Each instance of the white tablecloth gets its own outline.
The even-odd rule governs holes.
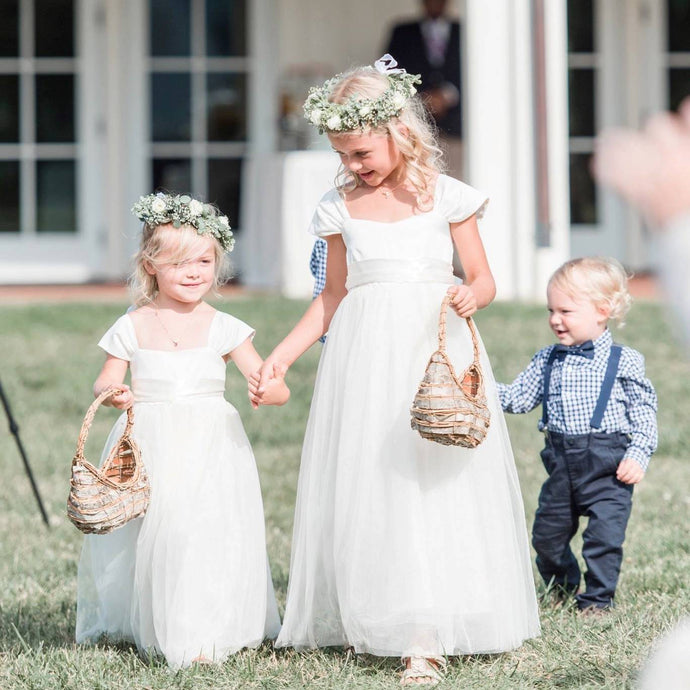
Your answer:
[[[338,155],[329,151],[297,151],[253,156],[246,159],[243,178],[243,209],[242,232],[238,242],[238,255],[243,283],[249,287],[277,289],[287,297],[300,298],[311,297],[314,282],[309,269],[309,261],[314,239],[307,231],[317,202],[333,185],[339,162]]]

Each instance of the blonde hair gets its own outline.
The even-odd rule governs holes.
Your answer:
[[[598,306],[605,305],[609,308],[609,318],[617,322],[620,327],[624,326],[624,319],[632,303],[632,299],[627,288],[628,276],[624,268],[616,259],[608,257],[584,257],[570,260],[557,269],[550,279],[548,285],[556,287],[572,297],[585,296]]]
[[[390,136],[402,156],[408,179],[417,193],[417,203],[421,210],[433,206],[433,192],[431,188],[431,180],[444,170],[443,153],[437,143],[435,126],[421,100],[417,95],[408,99],[397,117],[392,118],[382,125],[363,130],[370,133]],[[352,98],[376,99],[390,87],[387,76],[370,67],[359,67],[346,72],[332,90],[328,101],[342,105]],[[350,191],[363,182],[357,175],[341,165],[336,178],[336,186],[340,192]],[[340,136],[360,133],[358,131],[332,133]],[[407,128],[407,134],[400,133],[399,123]]]
[[[201,235],[191,226],[183,225],[178,228],[169,223],[163,225],[151,226],[144,223],[139,250],[134,258],[134,269],[129,281],[132,300],[135,306],[139,307],[154,301],[159,291],[156,276],[149,273],[146,269],[147,264],[155,267],[160,264],[160,256],[165,255],[166,263],[182,262],[193,258],[198,252],[198,240],[203,237],[211,239],[215,257],[214,280],[213,290],[217,293],[218,288],[230,277],[230,269],[226,254],[218,239],[209,234]]]

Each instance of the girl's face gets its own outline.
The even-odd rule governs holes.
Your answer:
[[[206,236],[198,236],[189,245],[182,258],[176,253],[174,248],[162,251],[154,264],[147,263],[145,267],[148,273],[155,276],[159,291],[159,298],[187,304],[192,304],[200,301],[213,288],[215,281],[216,255],[214,243],[217,241],[212,237]]]
[[[403,164],[402,155],[392,139],[386,135],[370,133],[346,133],[344,134],[329,134],[328,136],[333,148],[339,155],[343,166],[358,176],[366,184],[373,187],[378,186],[393,174],[392,181],[399,181],[398,172]]]
[[[581,344],[588,340],[595,340],[604,332],[609,315],[608,309],[596,304],[590,299],[584,296],[580,298],[572,296],[555,286],[551,284],[547,290],[547,296],[549,315],[549,325],[561,344],[568,346]]]

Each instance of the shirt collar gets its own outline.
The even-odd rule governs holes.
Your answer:
[[[607,327],[601,335],[595,340],[593,342],[595,349],[595,355],[603,351],[604,350],[609,350],[613,342],[612,336],[610,331]]]

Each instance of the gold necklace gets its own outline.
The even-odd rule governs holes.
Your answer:
[[[402,181],[398,183],[395,187],[391,188],[383,188],[381,184],[378,187],[382,194],[385,199],[389,199],[393,193],[395,191],[407,180],[403,179]]]
[[[175,348],[178,347],[180,340],[173,337],[168,329],[165,325],[162,319],[159,314],[158,309],[154,307],[154,313],[160,324],[162,328],[165,332]]]

